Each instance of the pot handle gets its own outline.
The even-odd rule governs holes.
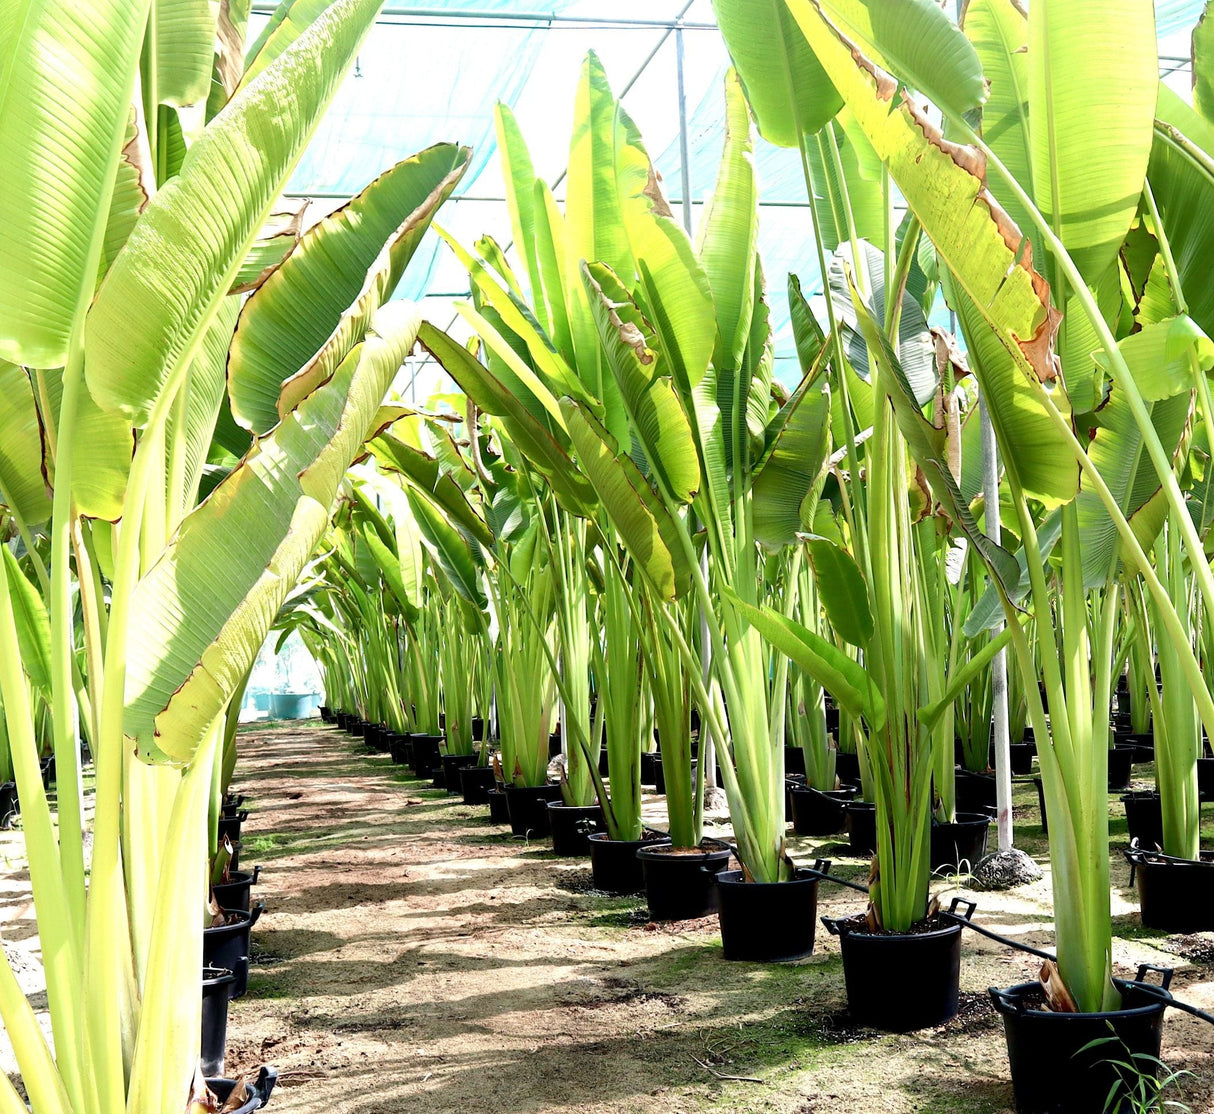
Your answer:
[[[1173,968],[1146,963],[1138,965],[1135,982],[1147,983],[1147,973],[1153,972],[1160,975],[1160,989],[1168,990],[1174,974]]]
[[[255,865],[252,871],[251,880],[251,884],[256,884],[263,866],[259,865]]]
[[[260,917],[265,910],[265,903],[259,901],[252,906],[250,912],[251,916],[250,923],[250,929],[257,924]]]
[[[249,809],[241,809],[237,814],[237,818],[239,822],[243,823],[248,818],[249,814]]]
[[[831,935],[836,936],[841,936],[845,933],[836,919],[824,916],[820,918],[822,924]]]
[[[954,897],[952,900],[948,909],[948,914],[959,919],[963,919],[967,922],[971,920],[973,915],[976,910],[976,903],[959,897]],[[958,914],[958,909],[963,906],[966,907],[963,913]]]
[[[275,1067],[268,1065],[263,1065],[260,1069],[253,1088],[260,1098],[259,1108],[264,1108],[268,1103],[272,1092],[277,1081],[278,1072]]]
[[[1006,990],[995,987],[988,987],[988,993],[997,1012],[1008,1013],[1022,1013],[1025,1009],[1023,999],[1010,995]]]

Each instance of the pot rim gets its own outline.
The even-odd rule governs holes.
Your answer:
[[[701,839],[700,849],[680,849],[685,853],[679,857],[686,861],[710,861],[723,856],[726,860],[733,852],[733,848],[723,841],[708,837]],[[637,853],[638,858],[651,858],[656,857],[662,860],[667,859],[666,850],[674,850],[672,841],[667,837],[663,840],[653,841],[638,848]],[[704,844],[715,844],[715,847],[705,847]]]
[[[1062,1023],[1072,1019],[1082,1019],[1098,1021],[1150,1016],[1164,1011],[1174,998],[1168,989],[1159,985],[1136,979],[1132,980],[1113,978],[1113,982],[1123,993],[1127,988],[1141,991],[1154,1000],[1144,1005],[1116,1010],[1090,1012],[1060,1013],[1045,1010],[1024,1008],[1022,1003],[1031,994],[1036,995],[1040,990],[1040,983],[1031,981],[1006,988],[989,987],[988,992],[996,1012],[1006,1016],[1030,1016],[1036,1019],[1050,1019]]]
[[[739,869],[719,872],[714,876],[718,885],[733,886],[743,886],[749,888],[769,888],[786,887],[793,885],[816,887],[821,879],[817,873],[802,876],[776,882],[765,882],[745,881],[743,871]],[[806,868],[796,868],[801,871]]]
[[[914,940],[936,941],[953,935],[960,936],[962,929],[962,924],[954,922],[926,932],[904,933],[894,933],[890,932],[872,933],[856,929],[849,925],[845,927],[843,922],[850,921],[854,914],[844,917],[820,917],[821,921],[830,933],[844,939],[855,936],[867,941],[882,942],[902,942]]]
[[[640,848],[649,845],[668,842],[670,837],[656,833],[647,839],[635,840],[617,840],[610,838],[609,833],[605,832],[589,833],[588,838],[591,842],[616,844],[621,846],[630,845]]]
[[[562,801],[550,801],[546,803],[549,810],[567,809],[571,811],[602,812],[601,805],[596,804],[590,805],[567,805]]]
[[[1150,867],[1164,868],[1173,867],[1185,867],[1214,870],[1214,849],[1199,849],[1200,858],[1196,860],[1173,856],[1139,847],[1131,847],[1123,851],[1126,860],[1137,868]]]

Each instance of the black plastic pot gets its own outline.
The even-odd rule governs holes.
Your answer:
[[[666,787],[664,769],[664,763],[660,754],[658,754],[657,759],[654,765],[655,781],[655,792],[660,795],[666,795]],[[694,785],[698,763],[694,758],[691,763],[691,772],[692,784]]]
[[[335,723],[343,730],[347,729],[350,717],[348,712],[339,710],[334,713]]]
[[[642,866],[636,852],[647,843],[658,841],[653,838],[646,840],[612,840],[604,831],[588,835],[588,841],[594,889],[614,894],[632,894],[644,890],[644,876]]]
[[[1133,762],[1137,753],[1137,748],[1133,746],[1124,747],[1120,746],[1115,746],[1108,751],[1108,789],[1110,793],[1123,792],[1129,789]]]
[[[1034,742],[1028,740],[1018,743],[1009,743],[1010,772],[1014,776],[1027,776],[1031,774],[1033,758],[1036,753],[1036,746]],[[989,764],[991,768],[995,768],[995,754],[993,745],[989,753]]]
[[[715,875],[724,959],[759,962],[776,962],[797,960],[811,954],[814,948],[818,876],[800,875],[789,881],[772,883],[745,882],[741,870],[721,871]]]
[[[232,843],[231,848],[231,856],[228,863],[228,867],[229,873],[239,870],[239,862],[242,844],[239,840]]]
[[[1104,1114],[1106,1110],[1122,1108],[1117,1096],[1126,1097],[1123,1078],[1114,1061],[1132,1062],[1131,1056],[1159,1057],[1164,1013],[1171,996],[1163,986],[1114,979],[1122,995],[1122,1009],[1097,1013],[1057,1013],[1044,1010],[1042,986],[1036,982],[989,990],[993,1006],[1003,1019],[1017,1114]],[[1151,1071],[1150,1062],[1141,1065]]]
[[[486,795],[489,808],[489,821],[494,824],[509,824],[510,819],[507,799],[503,788],[499,786],[488,791]]]
[[[8,828],[15,817],[19,815],[20,809],[15,781],[0,783],[0,828]]]
[[[471,732],[472,738],[476,741],[483,741],[485,738],[486,724],[484,718],[474,716],[471,721]]]
[[[893,1032],[906,1032],[941,1024],[957,1014],[959,999],[959,976],[962,926],[955,922],[925,931],[901,934],[888,933],[874,934],[860,930],[864,922],[860,918],[823,919],[823,923],[832,934],[840,937],[849,1015],[858,1024]]]
[[[717,911],[719,899],[714,877],[727,866],[731,851],[729,845],[717,840],[705,838],[698,849],[676,849],[667,841],[643,846],[635,853],[641,862],[651,921],[692,919],[706,916]]]
[[[1138,845],[1145,850],[1162,850],[1163,842],[1163,828],[1162,805],[1159,793],[1155,791],[1139,791],[1127,793],[1121,797],[1126,816],[1129,836],[1132,841],[1137,840]]]
[[[978,813],[997,806],[996,780],[993,774],[977,773],[958,768],[955,772],[955,801],[957,810],[972,813]]]
[[[229,1002],[236,975],[224,968],[204,967],[202,974],[201,1042],[200,1050],[201,1068],[204,1076],[218,1077],[223,1075]]]
[[[643,786],[655,786],[657,776],[656,767],[660,760],[659,752],[655,751],[642,752],[640,756],[640,779]]]
[[[838,751],[835,760],[837,777],[841,783],[859,785],[861,781],[859,758],[857,754]]]
[[[354,718],[347,726],[348,733],[355,737],[360,738],[365,737],[367,726],[373,726],[366,721],[359,718]]]
[[[852,854],[867,856],[874,854],[876,850],[876,827],[875,804],[861,801],[852,801],[845,804],[846,824]]]
[[[790,786],[788,793],[792,808],[792,819],[794,830],[798,835],[821,836],[834,834],[843,831],[847,818],[846,805],[853,800],[859,791],[852,787],[841,788],[837,790],[823,791],[806,786]]]
[[[484,805],[489,803],[489,794],[496,784],[496,778],[493,768],[489,766],[465,765],[458,772],[460,788],[465,803],[469,805]]]
[[[411,768],[419,778],[434,778],[437,773],[441,773],[441,759],[440,744],[444,736],[435,734],[413,733],[407,736],[412,748]]]
[[[1153,733],[1137,733],[1117,731],[1113,734],[1115,747],[1131,749],[1131,762],[1135,764],[1150,762],[1154,760],[1154,738]]]
[[[793,774],[785,776],[785,807],[784,818],[786,822],[791,822],[793,818],[793,810],[792,793],[793,789],[805,787],[806,780],[804,775]]]
[[[561,735],[559,729],[550,734],[548,754],[550,760],[556,757],[562,753],[562,748]]]
[[[1214,758],[1203,758],[1197,759],[1197,774],[1199,797],[1203,800],[1214,800]]]
[[[1182,859],[1133,848],[1125,853],[1132,868],[1132,879],[1137,885],[1143,926],[1172,933],[1189,933],[1214,930],[1214,850],[1202,850],[1199,860]]]
[[[504,789],[509,812],[509,821],[513,835],[535,838],[547,838],[550,834],[547,803],[561,800],[560,785],[547,784],[534,787],[520,787],[507,784]]]
[[[955,870],[967,863],[970,869],[985,855],[988,833],[991,820],[988,813],[967,813],[958,811],[956,815],[956,821],[951,823],[933,823],[930,832],[930,868],[934,870],[945,868]]]
[[[408,767],[412,765],[413,753],[413,745],[410,735],[398,733],[390,733],[387,737],[389,753],[394,764]]]
[[[218,927],[204,928],[203,965],[231,970],[235,977],[231,997],[238,998],[244,995],[247,989],[249,967],[250,937],[251,930],[265,908],[260,903],[248,912],[237,910],[224,910],[231,923]]]
[[[213,885],[211,889],[213,899],[222,909],[233,909],[247,912],[251,911],[251,888],[257,881],[262,867],[256,866],[251,873],[229,870],[230,882]]]
[[[1042,778],[1038,777],[1034,779],[1034,785],[1037,791],[1043,834],[1048,836],[1048,818],[1046,808],[1045,797]]]
[[[319,706],[319,711],[320,717],[324,723],[330,723],[334,721],[334,714],[330,707],[323,704]]]
[[[40,765],[42,782],[44,789],[49,792],[56,782],[57,776],[56,757],[52,754],[42,760]]]
[[[250,1098],[230,1114],[250,1114],[254,1111],[265,1108],[268,1103],[277,1079],[277,1071],[273,1067],[263,1066],[254,1082],[249,1084]],[[236,1085],[236,1080],[207,1077],[205,1081],[210,1090],[218,1097],[221,1109]]]
[[[230,793],[226,795],[221,803],[221,816],[227,818],[236,817],[241,810],[241,806],[246,798],[244,794],[236,793]]]
[[[242,823],[247,819],[249,814],[248,810],[241,810],[233,816],[221,816],[218,820],[218,840],[221,845],[225,838],[234,843],[240,841]]]
[[[455,755],[443,754],[441,758],[444,785],[448,793],[461,793],[460,770],[467,767],[475,766],[478,760],[478,755]]]
[[[567,857],[586,856],[590,854],[589,836],[593,833],[603,831],[605,824],[603,813],[600,805],[582,806],[566,806],[558,800],[548,802],[547,807],[549,828],[552,838],[552,849],[555,854]]]
[[[794,746],[784,746],[784,766],[786,775],[806,775],[805,753],[802,748]]]

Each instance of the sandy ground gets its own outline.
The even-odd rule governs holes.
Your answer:
[[[941,1028],[898,1037],[855,1028],[848,1022],[837,941],[820,931],[814,956],[791,966],[724,962],[715,920],[650,926],[642,899],[609,898],[592,890],[586,861],[556,859],[542,842],[528,844],[487,823],[484,812],[414,781],[337,729],[298,724],[243,733],[235,786],[250,796],[241,866],[264,865],[254,896],[268,907],[254,933],[254,964],[248,997],[231,1006],[228,1072],[266,1061],[278,1066],[281,1079],[270,1108],[285,1113],[324,1110],[339,1114],[563,1112],[626,1112],[771,1111],[786,1114],[1010,1112],[1012,1099],[1001,1026],[989,1005],[985,988],[1032,979],[1036,962],[968,932],[963,955],[961,1015]],[[1175,966],[1178,995],[1214,1010],[1214,934],[1168,938],[1139,926],[1119,853],[1114,864],[1115,961],[1122,974],[1144,961]],[[1051,944],[1049,878],[1010,894],[974,894],[940,878],[938,891],[975,898],[981,924],[1044,947]],[[1177,1097],[1198,1114],[1214,1111],[1214,1029],[1174,1011],[1167,1017],[1164,1056],[1169,1066],[1194,1073]],[[36,942],[15,835],[0,837],[0,928],[36,982]],[[1018,843],[1044,863],[1044,848],[1032,786],[1018,789]],[[794,840],[796,854],[831,856],[844,876],[861,878],[867,867],[834,841]],[[819,911],[836,916],[859,908],[858,894],[824,885]],[[1113,845],[1125,844],[1123,818],[1113,828]]]

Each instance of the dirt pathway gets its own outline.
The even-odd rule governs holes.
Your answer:
[[[255,964],[249,997],[232,1005],[228,1069],[265,1060],[279,1066],[281,1083],[271,1106],[281,1113],[324,1110],[350,1114],[559,1111],[598,1114],[609,1112],[771,1111],[808,1114],[1011,1111],[1002,1029],[987,1003],[985,988],[1034,977],[1031,963],[969,933],[962,963],[962,1015],[939,1029],[898,1037],[848,1028],[838,943],[820,931],[816,955],[801,964],[766,966],[725,962],[714,920],[658,927],[647,924],[643,900],[609,898],[591,890],[588,863],[553,858],[545,843],[527,845],[486,822],[484,814],[413,780],[336,729],[300,726],[243,734],[236,784],[251,797],[241,864],[265,866],[256,895],[268,908],[255,933]],[[1170,939],[1139,929],[1122,892],[1116,899],[1119,965],[1151,960],[1178,966],[1177,985],[1190,1001],[1214,1007],[1214,935]],[[1214,1031],[1173,1013],[1167,1023],[1167,1059],[1203,1077],[1182,1096],[1195,1112],[1214,1109]],[[1043,943],[1049,942],[1049,880],[1013,896],[975,895],[984,924]],[[845,890],[823,887],[823,912],[837,914],[857,908]],[[801,841],[799,851],[838,855],[836,845]],[[842,858],[837,869],[856,877],[864,864]],[[1039,828],[1023,828],[1026,844]]]

